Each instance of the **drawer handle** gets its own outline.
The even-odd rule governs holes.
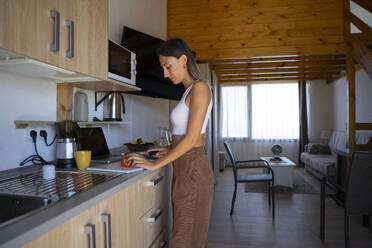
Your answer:
[[[160,208],[159,208],[154,215],[149,217],[148,219],[147,217],[147,222],[154,223],[158,220],[159,217],[163,214],[163,210]]]
[[[65,24],[69,29],[69,48],[66,52],[66,57],[74,57],[74,22],[70,20],[66,20]]]
[[[53,38],[53,42],[54,43],[50,44],[50,50],[53,51],[59,51],[59,44],[60,26],[60,14],[58,11],[52,10],[51,9],[50,15],[54,22]]]
[[[167,243],[167,241],[163,241],[161,242],[160,243],[160,248],[162,248],[166,247]]]
[[[106,248],[111,248],[111,215],[109,214],[102,214],[101,217],[101,221],[105,223],[106,246]]]
[[[163,180],[163,176],[161,175],[160,175],[156,177],[157,178],[153,180],[148,182],[147,183],[148,186],[155,186]]]
[[[86,226],[85,224],[84,230],[87,235],[88,233],[89,239],[89,247],[92,248],[96,248],[96,240],[95,229],[95,225],[93,224],[87,224]]]

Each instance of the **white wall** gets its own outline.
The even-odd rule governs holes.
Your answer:
[[[28,134],[31,129],[39,130],[46,129],[49,135],[49,142],[55,133],[53,126],[35,126],[25,129],[15,129],[13,120],[33,120],[56,121],[56,108],[57,90],[56,83],[46,79],[32,78],[0,71],[0,154],[1,158],[0,171],[18,167],[20,162],[28,156],[34,154],[34,149]],[[152,141],[158,137],[157,127],[169,127],[169,100],[130,95],[126,94],[125,99],[127,110],[124,120],[133,122],[129,125],[118,125],[102,126],[110,148],[120,146],[124,143],[140,137],[147,141]],[[110,0],[109,12],[110,16],[109,25],[109,38],[120,42],[123,25],[127,25],[131,27],[160,38],[166,39],[166,0]],[[81,90],[88,94],[89,116],[90,121],[95,116],[102,119],[102,106],[99,107],[97,112],[94,111],[94,91]],[[47,147],[38,139],[38,151],[47,161],[55,158],[55,146]],[[75,92],[81,89],[74,89]]]
[[[308,96],[308,102],[309,106],[308,111],[308,119],[309,127],[308,125],[309,133],[309,140],[316,143],[319,139],[321,129],[333,129],[333,115],[332,117],[333,109],[333,93],[331,84],[327,84],[325,80],[308,80],[309,85]]]
[[[372,80],[363,69],[356,71],[356,122],[372,122],[372,84]],[[346,131],[348,123],[348,110],[347,87],[347,83],[346,76],[336,81],[331,84],[333,92],[334,97],[333,99],[334,103],[333,122],[333,130],[339,130]]]
[[[0,111],[1,115],[0,122],[0,158],[1,156],[0,170],[18,167],[20,162],[28,156],[34,154],[34,148],[29,135],[30,129],[15,129],[14,120],[33,120],[52,121],[56,120],[56,84],[44,79],[32,78],[25,77],[5,72],[0,72],[0,84],[1,88],[0,95]],[[38,151],[44,158],[49,160],[54,158],[54,147],[48,148],[38,139]],[[51,126],[40,126],[38,127],[32,127],[37,130],[46,129],[50,137],[53,138],[55,133]]]
[[[123,26],[127,26],[158,38],[166,40],[167,22],[167,0],[109,0],[109,39],[120,43],[121,42]]]

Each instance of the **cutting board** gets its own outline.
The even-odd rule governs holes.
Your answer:
[[[121,166],[121,161],[109,164],[101,164],[91,165],[91,167],[88,167],[87,170],[94,171],[112,172],[121,173],[131,173],[140,171],[145,169],[136,167],[134,168],[128,168]]]

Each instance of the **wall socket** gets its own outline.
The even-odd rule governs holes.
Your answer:
[[[46,128],[43,128],[31,126],[32,127],[26,127],[24,130],[24,135],[25,143],[33,143],[32,138],[30,135],[31,130],[35,130],[37,133],[37,138],[36,142],[37,144],[43,141],[43,139],[40,135],[39,133],[41,129],[42,130]]]

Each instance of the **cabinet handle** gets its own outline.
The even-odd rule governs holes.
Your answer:
[[[146,183],[148,184],[145,185],[151,186],[155,186],[163,180],[163,176],[161,175],[160,175],[156,177],[157,178],[153,180]]]
[[[161,242],[160,243],[160,248],[162,248],[166,247],[167,243],[167,241],[163,241]]]
[[[84,226],[84,230],[87,235],[88,233],[89,239],[89,248],[96,248],[96,240],[95,229],[95,225],[93,224],[88,224]]]
[[[159,208],[154,215],[149,217],[148,219],[147,217],[147,222],[154,223],[158,220],[159,217],[163,214],[163,210],[160,208]]]
[[[53,10],[52,9],[50,13],[52,20],[53,18],[54,23],[53,38],[53,42],[54,43],[50,44],[50,50],[53,51],[59,51],[59,43],[60,25],[60,13],[57,11]]]
[[[106,236],[106,248],[111,248],[111,215],[109,214],[102,214],[101,217],[101,222],[102,220],[105,224]]]
[[[74,22],[71,20],[66,20],[65,24],[69,29],[69,48],[66,52],[66,57],[74,57]]]

